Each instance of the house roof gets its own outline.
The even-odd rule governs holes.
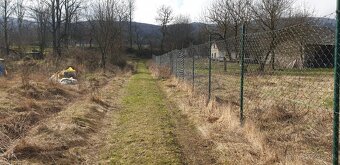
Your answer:
[[[218,47],[216,48],[222,51],[225,51],[226,49],[226,43],[223,41],[216,41],[212,44],[214,44]]]
[[[335,33],[333,29],[327,27],[315,25],[299,25],[301,26],[296,26],[289,28],[280,30],[277,32],[278,36],[277,40],[279,41],[277,42],[288,41],[299,41],[306,44],[325,45],[334,45],[335,37]]]

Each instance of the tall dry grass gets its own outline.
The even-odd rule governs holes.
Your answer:
[[[241,126],[239,116],[239,89],[237,89],[239,80],[232,76],[214,76],[212,100],[207,104],[206,93],[200,89],[206,90],[205,87],[200,88],[196,86],[195,91],[192,91],[192,86],[185,81],[177,80],[176,78],[168,79],[163,85],[168,97],[178,103],[179,108],[194,122],[204,138],[210,138],[216,145],[216,150],[221,152],[220,163],[239,164],[326,164],[331,162],[331,134],[332,136],[331,125],[332,115],[330,111],[319,111],[323,108],[327,109],[327,107],[320,98],[327,98],[330,85],[326,87],[324,83],[329,84],[326,78],[321,79],[317,77],[313,78],[308,78],[308,81],[301,81],[302,78],[292,76],[282,77],[268,76],[249,78],[247,79],[245,95],[245,121],[243,126]],[[205,85],[204,80],[196,80],[203,83],[195,85]],[[306,84],[299,86],[297,82],[305,82]],[[322,88],[319,87],[323,84]]]
[[[149,61],[147,64],[147,67],[151,72],[153,76],[161,79],[167,79],[171,77],[171,68],[170,70],[169,66],[158,66],[158,65],[154,63]]]

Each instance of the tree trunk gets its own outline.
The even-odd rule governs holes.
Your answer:
[[[301,64],[301,68],[304,68],[305,66],[305,61],[304,57],[305,53],[304,50],[304,46],[301,42],[299,48],[300,46],[300,52]]]
[[[130,11],[129,16],[130,16],[129,20],[130,18],[129,23],[129,33],[130,45],[131,50],[132,48],[133,43],[132,38],[132,12],[130,8]]]
[[[52,44],[54,56],[57,52],[57,37],[56,22],[56,12],[55,12],[56,10],[55,5],[56,5],[54,0],[53,0],[51,4],[51,10],[52,16],[51,14],[52,22]]]
[[[275,70],[275,51],[272,52],[271,60],[272,70]]]
[[[259,71],[264,72],[265,66],[266,63],[270,54],[272,53],[271,61],[272,67],[274,70],[275,68],[274,64],[275,60],[275,55],[274,50],[276,46],[275,39],[276,39],[276,35],[274,34],[272,37],[272,41],[271,41],[269,49],[267,53],[266,54],[264,61],[262,61],[264,60],[260,61],[260,64]]]
[[[227,72],[227,62],[226,57],[223,57],[224,63],[224,72]]]
[[[4,2],[4,15],[3,19],[4,23],[4,33],[5,37],[4,35],[5,43],[6,55],[8,56],[10,52],[9,44],[8,29],[8,13],[9,15],[8,11],[9,13],[8,9],[9,11],[8,6],[8,1],[6,0]]]
[[[89,47],[92,48],[92,43],[93,39],[91,38],[89,42]]]
[[[4,35],[5,43],[6,55],[9,55],[10,53],[9,36],[8,38],[8,20],[9,19],[5,18],[4,23],[4,31],[5,35],[4,33],[5,37]]]

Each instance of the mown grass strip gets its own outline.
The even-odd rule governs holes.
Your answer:
[[[123,99],[124,110],[121,111],[117,127],[113,136],[113,150],[111,156],[111,164],[181,164],[180,155],[180,151],[176,142],[174,134],[174,127],[170,119],[170,114],[167,110],[165,97],[159,88],[156,81],[147,70],[144,62],[139,62],[138,69],[139,72],[132,77],[129,82],[126,89],[126,95]]]

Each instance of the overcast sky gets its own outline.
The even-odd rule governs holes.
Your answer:
[[[200,21],[200,17],[202,10],[212,2],[212,0],[136,0],[136,4],[135,21],[140,22],[147,23],[156,24],[155,20],[157,8],[163,4],[168,5],[172,7],[176,15],[179,14],[189,15],[194,23]],[[297,0],[296,5],[303,5],[309,8],[314,9],[316,16],[324,16],[335,12],[336,0]]]

